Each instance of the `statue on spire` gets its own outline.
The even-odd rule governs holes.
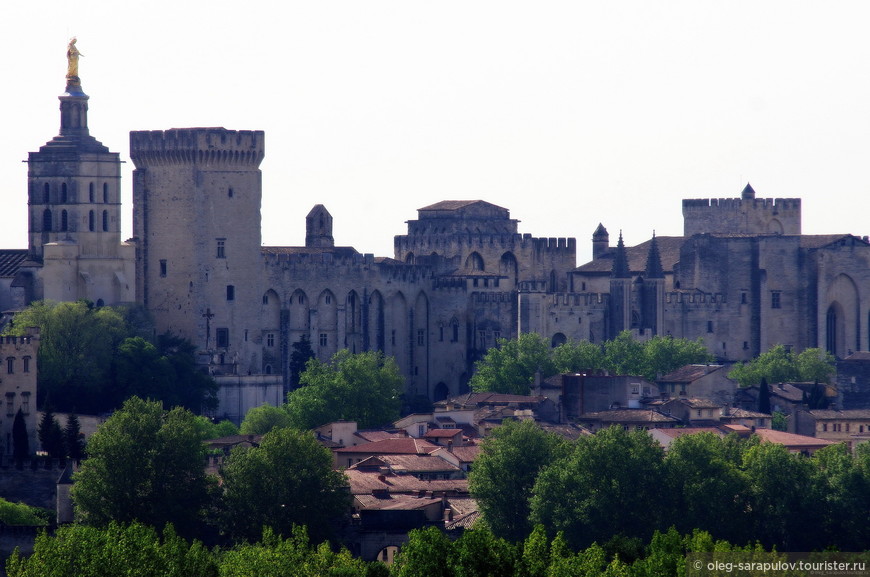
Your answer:
[[[72,37],[68,44],[67,52],[68,68],[66,78],[71,81],[78,83],[78,61],[80,56],[84,56],[76,47],[77,37]]]

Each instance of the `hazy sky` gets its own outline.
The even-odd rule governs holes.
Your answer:
[[[580,264],[591,256],[591,234],[600,221],[609,229],[613,244],[621,228],[629,245],[657,235],[682,234],[681,198],[736,197],[749,180],[760,197],[802,197],[805,233],[869,233],[870,159],[870,6],[867,2],[735,1],[367,1],[152,0],[145,2],[82,0],[5,0],[0,4],[3,137],[0,141],[0,248],[26,248],[26,165],[20,161],[59,132],[58,99],[64,87],[68,38],[77,35],[83,88],[90,97],[90,133],[124,158],[125,238],[131,235],[129,131],[208,126],[266,131],[266,158],[263,164],[263,244],[303,245],[305,216],[314,204],[323,203],[333,215],[335,243],[391,257],[394,235],[403,234],[419,208],[444,199],[483,199],[509,209],[523,231],[538,236],[576,236]]]

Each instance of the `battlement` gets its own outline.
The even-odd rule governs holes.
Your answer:
[[[515,293],[511,292],[473,292],[471,295],[472,302],[476,304],[479,303],[514,303],[516,298]]]
[[[699,234],[781,234],[796,235],[801,233],[801,198],[750,198],[737,198],[683,199],[684,236],[691,236]]]
[[[692,292],[679,292],[675,291],[666,293],[665,298],[667,303],[684,304],[694,304],[711,306],[726,303],[727,301],[724,294],[718,293],[706,293],[694,291]]]
[[[683,199],[683,208],[684,214],[688,211],[706,211],[712,209],[716,209],[726,211],[734,211],[743,209],[766,210],[777,211],[800,210],[801,206],[801,198],[769,198],[751,199],[729,198],[708,198],[706,199]]]
[[[258,167],[264,157],[264,143],[265,137],[263,131],[234,131],[221,128],[191,128],[149,131],[130,131],[130,155],[136,167],[141,168],[147,166],[197,164],[207,165],[223,164]]]
[[[425,235],[398,235],[394,237],[394,246],[397,252],[414,251],[437,252],[448,247],[468,250],[485,249],[489,247],[497,247],[501,250],[507,250],[576,254],[576,238],[536,238],[529,234],[483,234],[469,233],[444,235],[439,234]]]

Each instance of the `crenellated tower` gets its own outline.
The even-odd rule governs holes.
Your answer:
[[[264,298],[260,280],[263,275],[260,234],[261,174],[259,167],[264,157],[264,133],[260,131],[234,131],[221,128],[191,128],[160,131],[133,131],[130,136],[131,157],[135,165],[133,188],[134,202],[134,233],[139,242],[136,264],[140,301],[153,315],[159,332],[169,330],[193,341],[206,356],[215,373],[235,374],[261,371],[261,317]]]
[[[751,185],[747,183],[739,198],[701,199],[683,199],[684,236],[688,237],[698,234],[768,234],[801,235],[801,199],[795,198],[758,199]]]

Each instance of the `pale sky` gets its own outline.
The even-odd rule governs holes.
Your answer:
[[[59,132],[58,96],[64,91],[67,41],[77,35],[83,89],[89,96],[90,133],[127,161],[123,170],[125,238],[132,235],[130,131],[209,126],[266,132],[266,157],[263,163],[263,244],[303,245],[305,216],[314,204],[324,204],[333,215],[336,244],[391,257],[394,235],[403,234],[419,208],[441,200],[482,199],[510,209],[522,232],[545,237],[577,237],[580,265],[591,257],[591,235],[600,221],[610,231],[613,245],[621,228],[629,245],[660,235],[682,234],[682,198],[736,197],[749,181],[761,197],[802,197],[804,232],[870,234],[870,176],[867,169],[870,156],[870,3],[778,1],[416,1],[319,0],[271,2],[207,1],[4,0],[0,5],[3,137],[0,141],[0,248],[26,248],[26,157]]]

